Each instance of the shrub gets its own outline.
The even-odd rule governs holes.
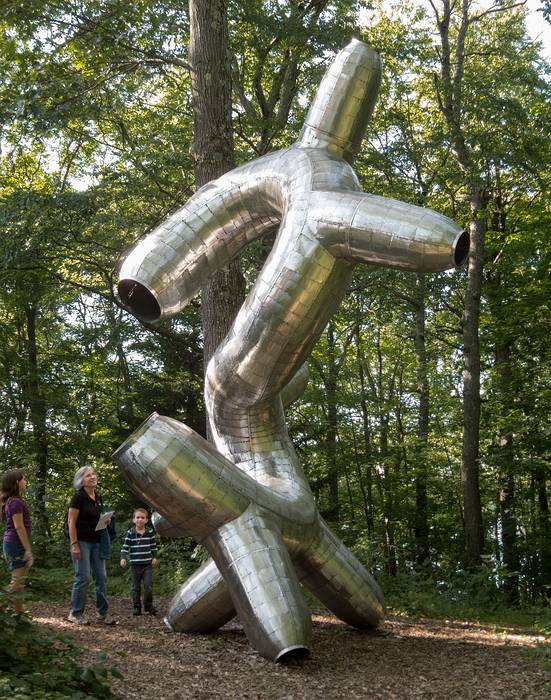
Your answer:
[[[83,700],[89,698],[108,700],[117,698],[110,689],[108,683],[110,676],[120,677],[118,671],[107,668],[101,659],[95,665],[84,667],[79,665],[76,659],[81,652],[69,636],[56,634],[35,625],[24,615],[12,613],[9,597],[0,592],[0,697],[15,700]]]

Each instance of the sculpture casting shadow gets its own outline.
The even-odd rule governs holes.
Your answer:
[[[150,321],[179,312],[215,270],[222,268],[250,242],[279,226],[274,246],[231,329],[207,367],[204,394],[215,447],[176,420],[154,414],[115,452],[115,459],[133,490],[163,516],[158,526],[165,534],[190,535],[204,544],[212,557],[177,592],[166,619],[172,630],[191,632],[212,632],[237,613],[252,646],[269,659],[279,660],[308,652],[311,638],[311,617],[300,588],[299,581],[342,620],[358,628],[375,627],[383,616],[383,596],[375,580],[329,529],[320,516],[286,429],[282,393],[290,399],[303,389],[303,366],[314,344],[346,292],[354,264],[365,263],[418,271],[437,271],[460,265],[468,254],[468,237],[450,219],[430,210],[362,192],[350,162],[360,146],[377,95],[381,70],[378,53],[355,39],[335,59],[323,79],[297,142],[290,148],[264,156],[230,172],[199,190],[184,206],[137,245],[122,265],[119,292],[126,306],[137,316]]]

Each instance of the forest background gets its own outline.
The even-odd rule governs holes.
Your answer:
[[[526,29],[524,3],[394,2],[243,0],[227,3],[229,50],[221,55],[232,82],[231,150],[237,165],[295,141],[311,98],[330,60],[354,35],[379,49],[384,65],[381,94],[355,167],[364,190],[437,209],[471,231],[470,264],[461,270],[428,276],[358,267],[350,292],[313,351],[307,391],[288,411],[288,425],[321,512],[341,538],[378,577],[394,605],[411,612],[490,611],[513,606],[527,609],[548,625],[551,590],[551,530],[549,492],[551,449],[550,183],[551,67]],[[118,265],[128,247],[192,196],[201,165],[187,51],[190,23],[187,3],[180,0],[69,0],[62,3],[30,0],[22,5],[7,0],[0,10],[0,337],[0,469],[23,467],[31,484],[28,496],[34,513],[36,562],[32,586],[38,596],[70,588],[70,564],[62,524],[75,469],[90,462],[97,468],[105,501],[114,508],[124,529],[136,503],[109,456],[152,411],[174,417],[205,435],[205,415],[202,397],[203,328],[199,298],[173,319],[154,325],[139,322],[123,309],[115,291]],[[186,539],[163,542],[160,588],[167,592],[198,565],[202,552]],[[242,256],[231,296],[237,301],[253,281],[275,238],[270,235]],[[109,587],[127,591],[128,583],[113,562]],[[551,8],[542,2],[541,22],[549,21]]]

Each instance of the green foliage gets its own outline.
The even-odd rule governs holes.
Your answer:
[[[304,3],[287,2],[275,3],[264,0],[228,2],[228,14],[232,55],[232,75],[236,106],[234,126],[239,161],[254,154],[260,155],[274,149],[288,146],[298,136],[305,114],[305,104],[325,71],[327,54],[337,51],[358,31],[359,12],[369,6],[369,2],[345,0]]]
[[[108,684],[109,678],[113,676],[120,677],[116,670],[108,669],[101,658],[94,666],[82,667],[78,663],[79,650],[71,639],[63,635],[57,635],[32,623],[26,616],[10,613],[10,599],[4,594],[0,594],[0,680],[0,697],[11,698],[15,700],[53,700],[97,698],[99,700],[109,700],[116,697],[110,690]]]
[[[45,597],[69,588],[70,565],[61,525],[76,467],[90,461],[98,468],[101,491],[117,513],[122,531],[137,502],[111,464],[110,454],[154,409],[204,432],[199,304],[194,300],[178,318],[151,328],[122,311],[114,289],[119,258],[131,244],[192,194],[190,81],[186,65],[188,22],[186,4],[172,0],[90,0],[56,3],[3,1],[0,10],[0,132],[0,468],[22,466],[31,476],[28,496],[35,515],[45,509],[45,520],[35,518],[36,567],[29,594]],[[551,577],[549,406],[551,402],[549,241],[550,103],[549,69],[525,33],[522,10],[501,6],[470,24],[463,78],[462,117],[468,145],[487,188],[487,250],[480,324],[482,396],[480,463],[486,550],[495,564],[474,574],[459,574],[464,546],[459,466],[461,460],[462,328],[466,272],[427,277],[424,293],[426,365],[430,410],[427,443],[419,437],[419,364],[414,339],[417,302],[415,276],[378,269],[357,269],[349,296],[314,350],[308,391],[288,412],[291,433],[320,508],[347,544],[384,577],[386,588],[416,572],[427,576],[438,596],[462,606],[478,595],[478,606],[498,609],[506,583],[517,574],[521,604],[548,603]],[[440,111],[439,57],[431,13],[404,3],[376,3],[362,28],[359,22],[372,3],[349,0],[304,3],[248,0],[228,3],[234,96],[234,130],[238,162],[292,142],[299,132],[309,100],[331,56],[355,34],[381,49],[384,66],[382,92],[364,146],[355,163],[364,190],[436,208],[466,225],[470,216],[465,173],[457,166]],[[165,543],[157,576],[159,591],[168,591],[195,566],[190,542]],[[512,479],[519,565],[512,572],[503,567],[501,492],[504,473]],[[419,565],[417,529],[419,479],[425,479],[428,559]],[[431,587],[416,583],[399,593],[405,610],[432,605]],[[269,250],[272,240],[260,241],[244,262],[250,285]],[[110,588],[127,593],[129,580],[110,562]],[[507,383],[496,356],[507,345]],[[501,445],[511,435],[512,455],[505,455]],[[439,579],[453,583],[444,592]]]
[[[385,591],[387,608],[391,613],[455,620],[478,620],[482,622],[492,622],[502,626],[515,625],[549,636],[551,617],[551,612],[548,607],[535,606],[509,607],[505,604],[495,581],[495,572],[492,568],[483,567],[475,572],[459,572],[445,581],[439,580],[434,576],[424,576],[413,573],[396,577],[381,576],[380,580]]]

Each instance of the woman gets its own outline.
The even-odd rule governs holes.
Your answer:
[[[2,508],[2,521],[6,523],[3,541],[3,554],[11,575],[10,591],[17,594],[14,598],[14,608],[17,613],[23,612],[23,599],[22,595],[28,570],[33,564],[33,557],[31,547],[31,520],[29,510],[22,497],[26,487],[26,479],[22,470],[12,470],[4,473],[2,480],[1,494]]]
[[[109,605],[106,594],[106,567],[105,560],[109,555],[102,550],[102,531],[96,531],[102,508],[101,498],[96,490],[97,477],[92,467],[84,466],[75,473],[73,481],[75,492],[70,502],[68,514],[68,525],[71,554],[74,566],[75,576],[71,599],[71,608],[67,620],[77,624],[89,624],[84,615],[89,578],[91,573],[95,582],[97,618],[98,622],[109,625],[116,624],[115,620],[107,614]]]

